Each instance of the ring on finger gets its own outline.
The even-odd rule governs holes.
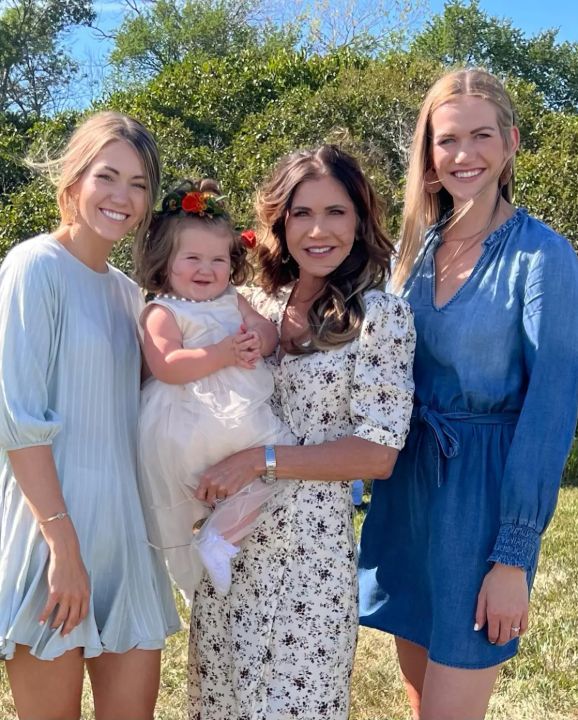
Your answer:
[[[511,629],[511,633],[514,634],[518,634],[520,631],[520,626],[512,626]]]

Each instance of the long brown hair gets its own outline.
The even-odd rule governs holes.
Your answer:
[[[515,125],[515,114],[510,97],[501,82],[488,72],[478,69],[462,69],[444,75],[431,87],[422,105],[414,133],[407,176],[399,258],[393,277],[395,289],[400,290],[410,274],[424,239],[427,228],[440,220],[443,214],[454,207],[450,194],[442,187],[438,193],[428,191],[426,175],[431,166],[432,148],[431,118],[434,111],[442,105],[458,97],[473,96],[487,100],[493,104],[496,110],[498,126],[506,149],[510,147],[510,131]],[[508,202],[512,202],[515,175],[513,156],[505,164],[499,180],[501,194]]]
[[[390,275],[390,264],[393,247],[382,226],[383,207],[372,186],[364,174],[356,158],[334,145],[327,144],[313,150],[301,150],[287,156],[280,161],[270,178],[257,194],[256,209],[259,226],[260,241],[258,247],[259,274],[258,281],[266,292],[273,294],[299,276],[299,267],[288,251],[285,230],[286,219],[298,186],[305,181],[330,176],[343,186],[354,205],[357,218],[356,236],[350,253],[340,265],[327,276],[324,288],[309,310],[310,343],[295,347],[295,352],[308,353],[343,345],[358,335],[365,315],[363,293],[369,289],[382,287]]]

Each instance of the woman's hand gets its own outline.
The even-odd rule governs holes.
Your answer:
[[[526,632],[528,625],[528,614],[529,596],[525,569],[496,563],[485,577],[478,598],[475,621],[475,630],[481,630],[487,621],[487,632],[489,643],[502,645]]]
[[[45,535],[50,549],[50,555],[47,578],[48,584],[48,595],[46,603],[39,618],[41,624],[47,621],[53,611],[57,608],[51,627],[56,628],[63,624],[61,634],[64,636],[71,632],[88,614],[90,598],[90,589],[89,578],[82,560],[75,532],[71,522],[67,519],[59,522],[66,523],[67,527],[62,527]]]
[[[7,452],[15,476],[30,508],[39,525],[50,552],[47,577],[48,595],[46,603],[39,617],[39,622],[44,624],[57,607],[51,627],[56,628],[63,624],[61,635],[66,635],[88,615],[90,595],[89,579],[81,557],[78,538],[70,516],[48,521],[42,519],[52,517],[56,511],[62,512],[67,508],[59,483],[51,447],[47,445],[38,445]]]
[[[263,448],[251,448],[234,454],[206,470],[201,476],[195,494],[198,499],[210,505],[214,505],[217,501],[222,500],[235,494],[258,477],[264,472],[264,453]]]

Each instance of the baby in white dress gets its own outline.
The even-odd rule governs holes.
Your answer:
[[[196,499],[194,492],[204,470],[234,453],[247,447],[275,444],[296,444],[293,436],[267,404],[273,390],[273,380],[261,358],[274,350],[279,339],[274,325],[257,313],[233,286],[248,279],[247,245],[255,241],[251,233],[235,233],[213,180],[195,184],[187,181],[164,198],[161,212],[155,214],[147,237],[136,253],[137,278],[146,289],[158,293],[141,314],[144,337],[144,355],[152,375],[143,386],[139,427],[140,486],[150,544],[163,550],[171,576],[189,602],[205,567],[217,592],[227,593],[231,580],[230,560],[238,551],[238,543],[253,530],[262,515],[262,506],[283,489],[285,483],[258,479],[233,496],[216,499],[214,508]]]

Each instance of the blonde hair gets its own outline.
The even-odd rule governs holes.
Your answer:
[[[510,146],[510,131],[515,125],[515,114],[510,97],[501,82],[488,72],[478,69],[462,69],[444,75],[431,87],[421,107],[413,138],[407,175],[399,257],[393,275],[393,287],[399,292],[409,276],[424,240],[425,233],[428,227],[438,222],[446,211],[451,211],[453,204],[450,194],[442,187],[438,193],[428,192],[426,174],[430,168],[432,148],[431,121],[432,115],[437,108],[457,97],[466,96],[479,97],[492,103],[496,110],[498,127],[506,148]],[[506,162],[499,179],[500,192],[508,202],[512,201],[514,182],[514,161],[513,157]]]
[[[299,277],[299,267],[288,251],[285,230],[286,217],[298,187],[303,182],[329,176],[341,184],[349,196],[355,208],[357,223],[355,238],[351,251],[341,264],[327,276],[324,289],[308,311],[310,344],[293,345],[293,352],[303,354],[338,347],[358,336],[365,314],[363,292],[373,288],[382,288],[390,273],[390,263],[393,247],[382,226],[383,206],[356,159],[337,146],[326,144],[314,150],[297,151],[283,158],[257,196],[256,207],[261,241],[258,245],[259,284],[270,294]]]
[[[135,233],[136,238],[146,233],[160,186],[160,160],[157,145],[149,131],[136,119],[114,111],[104,111],[93,115],[83,122],[73,133],[62,155],[56,159],[41,163],[29,163],[35,168],[46,171],[56,179],[56,196],[62,223],[72,223],[75,212],[70,190],[80,178],[98,154],[105,146],[114,141],[125,141],[133,148],[142,161],[146,184],[148,199],[146,212]]]

